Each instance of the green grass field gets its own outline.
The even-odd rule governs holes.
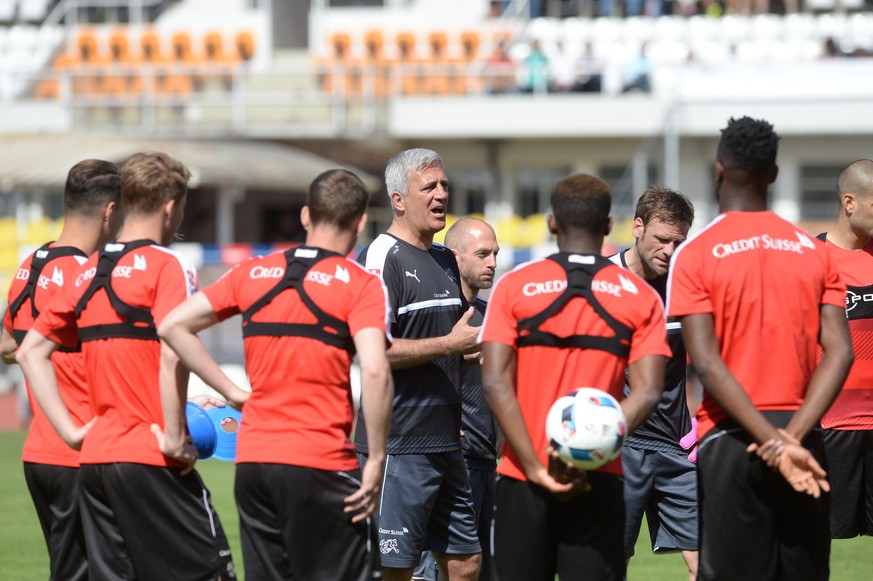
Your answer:
[[[44,581],[48,576],[48,558],[35,512],[25,484],[21,467],[20,452],[25,434],[18,432],[0,432],[0,580],[29,581]],[[243,563],[239,542],[238,519],[233,500],[233,465],[213,460],[198,462],[198,469],[211,491],[213,502],[228,536],[237,568],[242,579]],[[831,577],[834,581],[870,581],[873,577],[873,537],[865,537],[844,541],[835,541],[832,546]],[[652,556],[649,546],[647,530],[643,529],[629,572],[629,581],[684,581],[688,577],[680,555]]]

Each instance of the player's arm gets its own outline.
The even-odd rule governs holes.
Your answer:
[[[641,358],[628,366],[629,376],[630,394],[620,403],[628,425],[628,433],[632,433],[638,427],[647,420],[661,399],[664,387],[664,376],[666,367],[667,357],[659,355],[649,355]]]
[[[541,462],[530,437],[515,392],[515,377],[517,354],[514,348],[505,344],[488,341],[483,344],[482,382],[486,400],[500,427],[504,436],[516,455],[528,479],[553,493],[561,495],[581,492],[587,485],[584,472],[578,472],[575,478],[565,483],[559,482]]]
[[[16,363],[16,354],[17,346],[13,334],[3,326],[0,326],[0,356],[5,364],[12,365]]]
[[[75,424],[61,396],[54,366],[51,359],[52,355],[59,345],[52,340],[34,330],[29,331],[17,352],[17,361],[21,366],[36,401],[62,439],[73,449],[80,449],[85,435],[93,423],[93,420],[84,426],[79,426]]]
[[[188,468],[182,474],[190,472],[197,458],[197,451],[187,433],[187,425],[185,411],[187,393],[188,371],[173,350],[165,341],[160,340],[160,360],[159,385],[164,424],[163,429],[157,424],[152,424],[151,429],[157,439],[160,450],[166,456],[187,464]]]
[[[204,346],[197,333],[218,323],[219,319],[207,297],[203,292],[198,292],[172,310],[164,319],[158,329],[158,336],[169,345],[188,369],[196,374],[208,385],[224,396],[233,407],[241,410],[250,393],[239,387],[223,372]]]
[[[682,316],[683,341],[704,387],[728,415],[738,422],[751,436],[758,449],[771,456],[773,460],[767,462],[775,466],[795,490],[818,497],[822,489],[829,490],[829,486],[824,478],[826,474],[808,450],[784,437],[764,416],[755,406],[722,359],[711,312]]]
[[[812,376],[803,402],[786,427],[786,431],[800,442],[817,425],[824,414],[830,407],[840,391],[854,360],[854,355],[845,310],[837,306],[825,304],[820,307],[821,327],[819,341],[823,351],[821,359]]]
[[[481,328],[470,326],[469,322],[475,311],[474,307],[470,307],[461,317],[447,336],[418,339],[407,339],[395,338],[387,353],[392,368],[399,369],[424,364],[449,355],[462,355],[475,353],[480,349],[476,339]]]
[[[353,337],[361,371],[361,403],[368,445],[368,457],[362,473],[360,489],[345,499],[345,512],[354,514],[351,522],[358,522],[372,515],[378,506],[386,459],[386,450],[394,393],[393,381],[386,354],[386,340],[384,330],[371,327],[359,330]]]

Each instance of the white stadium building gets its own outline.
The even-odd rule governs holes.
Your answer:
[[[161,149],[177,157],[194,171],[181,249],[200,265],[204,283],[248,255],[302,240],[298,214],[309,181],[323,170],[340,164],[358,171],[373,192],[371,237],[390,221],[380,172],[389,156],[406,147],[427,146],[442,154],[452,185],[452,215],[481,214],[497,227],[502,268],[552,249],[544,224],[553,182],[571,172],[592,172],[613,186],[617,225],[610,244],[628,245],[634,200],[650,183],[676,188],[695,201],[698,228],[715,215],[712,168],[719,131],[731,116],[766,118],[782,136],[771,202],[773,210],[817,234],[836,217],[835,181],[840,170],[853,160],[873,157],[873,13],[863,0],[774,0],[767,13],[751,14],[751,3],[674,0],[643,3],[650,14],[630,15],[633,3],[559,0],[0,0],[0,282],[5,290],[22,256],[58,232],[65,172],[87,156],[121,162],[137,150]],[[640,88],[624,90],[636,78],[646,78]]]

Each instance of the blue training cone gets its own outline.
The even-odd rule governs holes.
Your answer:
[[[215,407],[209,409],[205,412],[211,419],[216,436],[217,443],[215,449],[212,454],[213,458],[223,461],[234,462],[236,454],[237,434],[242,422],[242,413],[234,408],[229,406]]]
[[[194,445],[198,452],[200,459],[205,459],[210,457],[215,453],[218,442],[218,437],[215,426],[212,419],[202,407],[188,400],[186,406],[186,417],[188,426],[188,430],[193,440]]]

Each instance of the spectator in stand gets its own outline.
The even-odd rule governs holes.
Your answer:
[[[496,94],[514,92],[516,88],[515,68],[515,64],[508,54],[507,49],[507,40],[501,39],[488,59],[485,70],[487,93]]]
[[[539,40],[534,39],[530,43],[530,52],[525,61],[526,71],[526,83],[523,88],[524,92],[543,93],[547,91],[549,79],[548,58],[542,50]]]
[[[571,91],[576,86],[578,77],[578,69],[576,59],[567,51],[563,42],[559,40],[556,42],[555,51],[548,62],[549,86],[550,91],[559,93]]]
[[[578,73],[576,85],[572,88],[574,92],[601,92],[603,64],[602,60],[594,52],[593,43],[587,42],[583,53],[578,60]]]
[[[651,59],[646,55],[648,43],[643,43],[640,48],[638,55],[626,63],[623,68],[623,94],[635,90],[649,93],[651,89],[650,76],[653,66]]]

